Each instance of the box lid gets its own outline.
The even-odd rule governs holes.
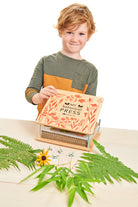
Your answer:
[[[54,96],[49,98],[42,110],[36,121],[36,122],[40,124],[57,128],[65,130],[77,132],[85,134],[92,134],[100,112],[103,101],[103,98],[95,96],[67,91],[63,90],[58,90],[58,93]]]

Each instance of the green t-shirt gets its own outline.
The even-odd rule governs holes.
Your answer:
[[[40,59],[34,71],[33,75],[27,88],[25,92],[26,98],[28,101],[32,103],[32,98],[34,94],[38,93],[41,89],[43,87],[45,87],[49,85],[53,85],[56,89],[60,89],[65,90],[92,95],[96,95],[97,82],[97,78],[98,72],[94,65],[90,63],[84,59],[80,60],[71,58],[62,54],[63,53],[59,52],[52,55],[46,56]]]

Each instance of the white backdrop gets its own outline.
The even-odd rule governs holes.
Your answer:
[[[61,49],[61,40],[58,35],[57,31],[52,26],[57,23],[57,19],[62,8],[76,2],[85,4],[89,7],[93,14],[96,25],[97,31],[82,51],[82,56],[96,66],[99,72],[97,96],[104,97],[104,103],[100,115],[102,127],[106,127],[132,129],[138,129],[138,124],[137,120],[138,114],[138,87],[137,78],[138,62],[137,58],[138,54],[138,23],[137,0],[82,0],[78,1],[70,0],[49,0],[5,0],[0,2],[0,118],[20,119],[29,120],[35,120],[37,113],[36,107],[28,103],[25,98],[24,92],[29,82],[36,64],[42,56],[48,55],[56,52]]]

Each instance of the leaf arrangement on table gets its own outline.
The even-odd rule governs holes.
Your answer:
[[[57,187],[60,191],[67,190],[69,196],[68,201],[68,207],[71,207],[75,197],[75,194],[78,193],[85,201],[89,203],[87,193],[94,195],[92,188],[92,183],[101,183],[107,184],[107,181],[113,184],[113,179],[120,182],[122,178],[127,181],[136,183],[136,178],[138,178],[138,174],[131,169],[126,166],[116,157],[111,156],[110,154],[106,152],[104,148],[101,144],[94,140],[93,141],[100,153],[98,154],[86,153],[82,153],[82,155],[76,164],[75,169],[73,170],[67,167],[63,166],[58,166],[54,164],[49,164],[50,161],[48,153],[48,149],[47,151],[39,149],[34,150],[31,146],[15,139],[5,136],[0,136],[0,143],[6,147],[4,148],[0,148],[0,170],[4,169],[4,168],[8,170],[11,165],[19,169],[18,162],[23,164],[29,168],[29,169],[34,170],[31,174],[21,181],[22,182],[26,181],[26,180],[35,175],[38,180],[37,185],[31,191],[36,191],[41,189],[51,182],[55,182]],[[36,154],[39,152],[39,155]],[[40,165],[40,167],[37,166]]]

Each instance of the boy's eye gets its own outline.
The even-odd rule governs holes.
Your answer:
[[[72,34],[72,32],[67,32],[68,34]]]
[[[83,36],[84,34],[85,33],[80,33],[80,36]]]

